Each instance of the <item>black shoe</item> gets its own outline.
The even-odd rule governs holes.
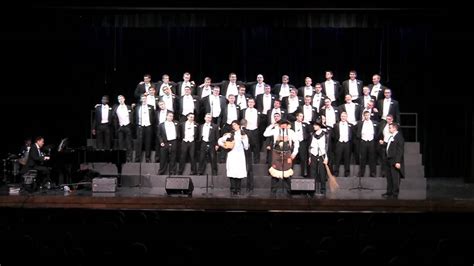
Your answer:
[[[398,194],[393,194],[389,197],[392,199],[398,199]]]
[[[385,198],[390,198],[392,195],[392,193],[383,193],[381,196]]]
[[[376,177],[376,175],[377,174],[374,173],[370,174],[370,177]]]
[[[183,175],[183,172],[178,172],[178,175]]]
[[[152,161],[149,159],[150,158],[146,159],[146,163],[150,163]]]
[[[350,176],[350,173],[344,173],[346,174],[343,176],[348,177]]]
[[[191,172],[190,175],[193,176],[198,175],[194,172]]]

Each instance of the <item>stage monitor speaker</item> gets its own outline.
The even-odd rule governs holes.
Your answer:
[[[291,192],[295,194],[298,193],[307,193],[314,194],[316,190],[315,180],[312,178],[291,178],[291,183],[290,188]]]
[[[117,182],[117,178],[93,178],[92,181],[92,191],[95,192],[116,192]]]
[[[165,189],[168,195],[178,194],[191,196],[194,189],[193,183],[191,178],[189,177],[167,177],[166,180]]]

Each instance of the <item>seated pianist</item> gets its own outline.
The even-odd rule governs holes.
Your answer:
[[[38,174],[36,180],[39,185],[44,185],[48,182],[51,182],[50,175],[50,169],[45,164],[46,161],[50,160],[50,157],[45,155],[42,150],[44,143],[44,137],[37,137],[28,154],[28,157],[26,165],[26,170],[36,170]]]

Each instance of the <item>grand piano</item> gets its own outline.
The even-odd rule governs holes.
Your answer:
[[[75,173],[79,172],[81,164],[96,162],[102,162],[113,163],[117,168],[119,184],[120,183],[123,163],[126,163],[126,150],[96,150],[85,147],[81,147],[76,149],[66,148],[61,148],[61,144],[60,147],[53,152],[50,152],[51,159],[49,163],[53,171],[58,173],[58,180],[59,182],[62,176],[64,183],[72,183],[72,181],[81,181],[79,180],[74,180]]]

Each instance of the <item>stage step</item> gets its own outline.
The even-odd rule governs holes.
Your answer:
[[[127,187],[134,187],[138,186],[145,187],[165,187],[165,181],[168,176],[158,175],[144,175],[140,176],[134,175],[122,175],[122,186]],[[381,177],[365,177],[361,179],[361,185],[364,187],[376,190],[386,190],[386,179]],[[401,190],[426,190],[426,179],[404,179],[401,183]],[[229,179],[224,176],[217,176],[213,177],[209,176],[207,182],[209,188],[221,188],[229,188],[230,184]],[[338,184],[340,185],[340,189],[349,189],[357,187],[359,183],[359,178],[355,177],[337,177]],[[269,176],[254,176],[254,188],[259,189],[270,189],[271,179]],[[196,188],[206,188],[206,176],[184,176],[187,177],[191,177]],[[247,177],[242,180],[242,188],[246,188]],[[176,178],[181,176],[172,176]]]
[[[159,170],[159,163],[125,163],[122,168],[122,175],[157,175]],[[89,163],[89,168],[93,169],[104,175],[118,175],[116,165],[109,163]],[[424,179],[424,167],[417,165],[405,165],[405,175],[411,179]],[[253,170],[254,176],[264,176],[268,175],[268,165],[264,164],[253,164]],[[359,166],[352,164],[350,167],[350,176],[356,176],[359,171]],[[218,164],[218,174],[224,176],[226,172],[226,164]],[[295,177],[300,176],[300,165],[296,164],[293,168]],[[188,162],[182,175],[190,175],[190,165]],[[342,164],[339,169],[339,175],[344,175],[344,167]],[[377,165],[376,175],[381,175],[381,166]],[[369,170],[367,165],[365,175],[369,177]],[[207,171],[210,175],[210,166],[208,163]]]

